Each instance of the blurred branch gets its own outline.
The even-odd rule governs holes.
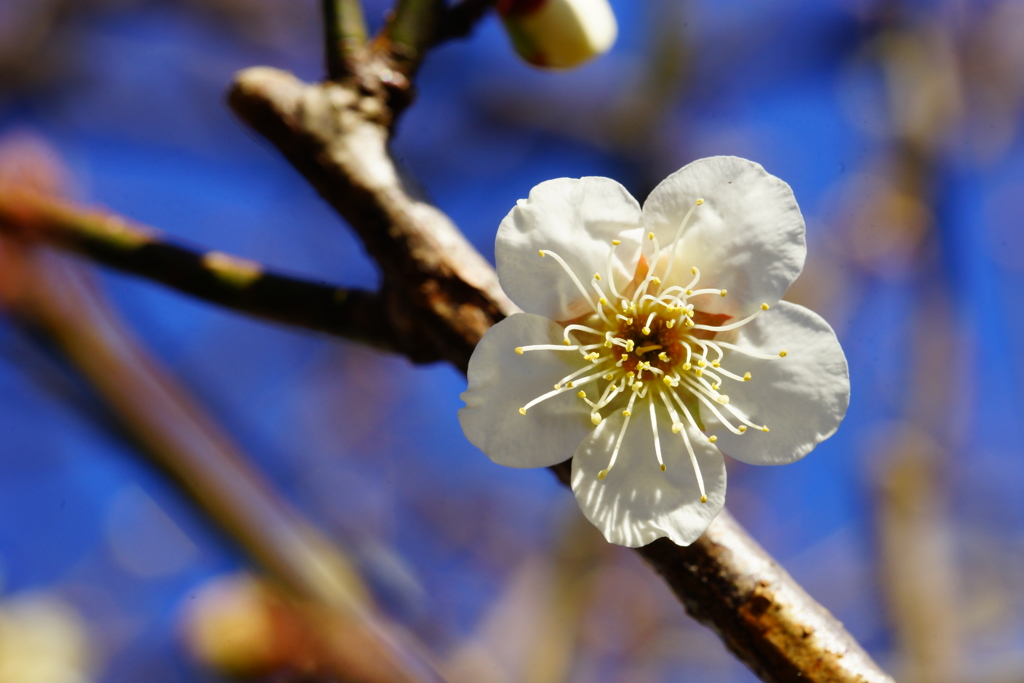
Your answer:
[[[403,323],[419,326],[418,335],[435,346],[437,353],[465,371],[471,351],[488,327],[516,309],[498,288],[496,274],[441,212],[411,198],[404,188],[386,147],[392,116],[381,112],[386,102],[366,103],[367,96],[333,82],[308,86],[289,74],[266,67],[241,71],[231,91],[229,103],[246,122],[272,142],[354,228],[384,271],[385,289],[408,292]],[[740,659],[767,682],[892,683],[841,625],[765,553],[727,513],[723,511],[701,539],[689,547],[679,547],[664,539],[638,551],[662,576],[694,617],[715,630]],[[554,469],[566,481],[564,465]]]
[[[322,9],[325,34],[325,48],[326,66],[328,77],[333,80],[338,80],[355,72],[355,64],[367,41],[367,30],[360,0],[322,0]]]
[[[385,55],[390,67],[402,74],[407,79],[411,79],[417,71],[428,50],[433,44],[445,10],[445,0],[397,0],[395,8],[388,22],[376,40],[375,50]]]
[[[395,350],[394,336],[380,295],[360,290],[351,290],[276,273],[255,262],[221,253],[197,251],[168,242],[155,229],[131,223],[113,214],[81,209],[56,199],[28,190],[6,188],[0,195],[0,231],[20,239],[52,243],[81,253],[109,266],[159,282],[195,297],[252,315],[360,341],[379,348]]]
[[[496,5],[498,0],[464,0],[451,7],[444,13],[439,27],[434,38],[435,45],[448,40],[462,38],[469,36],[477,23]]]
[[[0,299],[10,311],[49,334],[96,389],[145,453],[176,480],[181,488],[293,594],[311,603],[325,622],[345,631],[344,647],[332,649],[334,677],[368,683],[432,683],[442,680],[420,651],[378,616],[358,575],[347,558],[301,516],[278,498],[265,480],[248,466],[245,456],[169,374],[133,339],[83,272],[69,262],[6,240],[0,243]]]

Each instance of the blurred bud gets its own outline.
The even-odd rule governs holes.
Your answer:
[[[301,640],[283,597],[268,583],[247,575],[235,575],[216,579],[203,586],[192,600],[185,618],[185,639],[189,650],[195,658],[215,670],[227,675],[247,678],[266,675],[285,669],[296,669],[296,661],[304,658]]]
[[[0,603],[0,680],[4,683],[86,683],[90,681],[90,646],[85,624],[71,607],[55,598],[43,595],[25,595]]]
[[[609,50],[617,38],[617,22],[608,0],[499,0],[497,9],[519,55],[533,65],[548,68],[569,68],[577,66]]]

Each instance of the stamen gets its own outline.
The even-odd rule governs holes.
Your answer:
[[[656,350],[664,347],[660,345],[647,345],[636,349],[636,355],[642,355],[650,351]],[[658,355],[660,360],[667,360],[660,357],[665,354],[663,353]]]
[[[604,337],[604,333],[592,328],[586,326],[575,324],[570,324],[563,329],[563,338],[568,340],[568,336],[572,331],[576,330]]]
[[[594,312],[599,313],[599,309],[578,278],[568,265],[559,255],[552,251],[548,250],[540,250],[539,252],[542,257],[549,255],[553,257],[562,267],[570,277],[581,293],[590,305]]]
[[[684,229],[696,207],[703,203],[703,199],[700,199],[689,209],[680,224],[671,243],[671,255],[665,271],[661,277],[668,282],[668,277],[672,270],[674,263],[676,253],[678,250],[678,242]]]
[[[649,403],[651,422],[655,448],[655,454],[662,472],[666,471],[666,466],[663,460],[660,443],[659,433],[656,412],[656,404],[652,399]]]
[[[650,326],[651,323],[656,316],[656,312],[652,312],[649,316],[643,328],[642,327],[642,332],[644,335],[648,335],[651,333]]]
[[[526,405],[519,409],[520,414],[525,415],[527,410],[537,404],[571,389],[567,386],[562,386],[561,388],[550,391],[530,401]],[[599,373],[584,378],[575,383],[573,388],[591,382],[601,377]]]
[[[736,329],[746,324],[752,320],[765,310],[767,310],[767,304],[762,304],[762,308],[749,316],[739,321],[721,326],[711,326],[699,324],[693,326],[697,329],[700,329],[719,332]]]
[[[764,360],[773,360],[779,357],[785,357],[786,353],[784,350],[777,355],[771,355],[758,353],[727,342],[715,340],[717,345],[727,349],[733,350],[753,358],[756,358]]]
[[[516,353],[521,355],[525,352],[530,351],[544,350],[557,351],[575,351],[581,348],[579,345],[571,345],[540,344],[536,345],[531,345],[515,348]]]
[[[607,357],[590,365],[585,366],[561,379],[555,386],[556,390],[562,386],[570,382],[580,375],[592,370],[597,366],[601,365],[611,359],[611,357]]]
[[[613,467],[617,459],[630,419],[631,411],[638,392],[634,392],[631,396],[626,411],[624,411],[625,419],[621,428],[608,465],[606,468],[598,473],[598,479],[603,480],[608,474]]]

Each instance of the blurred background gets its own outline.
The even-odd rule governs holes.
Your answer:
[[[518,60],[495,16],[483,20],[471,38],[437,48],[422,67],[417,101],[400,123],[393,150],[411,177],[490,260],[499,220],[538,181],[595,174],[619,179],[641,200],[665,175],[698,157],[729,153],[752,159],[791,184],[808,222],[808,267],[787,297],[819,312],[834,326],[849,358],[854,396],[840,432],[799,463],[778,469],[729,464],[728,506],[750,533],[900,681],[1010,683],[1024,680],[1024,461],[1021,457],[1024,305],[1013,297],[1024,288],[1024,3],[1013,1],[614,0],[621,35],[610,53],[572,72],[540,72]],[[44,258],[40,267],[91,279],[91,296],[107,299],[122,328],[168,372],[275,492],[270,496],[316,527],[352,572],[348,586],[428,648],[455,681],[749,682],[756,679],[708,631],[688,619],[662,582],[629,551],[606,544],[549,472],[500,469],[464,440],[456,418],[465,379],[447,365],[421,367],[359,346],[251,320],[115,272]],[[0,389],[0,683],[196,683],[230,676],[327,680],[304,647],[291,600],[254,574],[248,552],[146,455],[147,445],[95,389],[109,367],[87,372],[47,326],[15,304],[10,253],[0,266]],[[343,285],[374,288],[379,274],[346,227],[272,148],[232,117],[223,98],[234,71],[269,64],[313,81],[322,77],[320,12],[315,0],[1,0],[0,5],[0,168],[165,231],[176,238]],[[379,27],[389,2],[366,0],[367,20]]]

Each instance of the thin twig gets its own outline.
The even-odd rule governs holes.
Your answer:
[[[442,683],[442,678],[423,654],[424,649],[393,628],[377,613],[352,563],[309,523],[273,493],[272,487],[248,465],[246,457],[175,380],[141,347],[113,313],[91,281],[70,262],[6,241],[0,243],[0,298],[7,308],[50,334],[106,402],[146,455],[171,475],[194,500],[291,593],[319,607],[325,628],[345,631],[344,647],[330,650],[330,677],[372,683]]]
[[[367,39],[367,29],[360,0],[322,0],[322,9],[325,34],[325,60],[328,77],[333,80],[340,80],[357,72],[357,66],[361,53],[365,47]]]
[[[496,5],[498,0],[464,0],[450,7],[444,14],[434,37],[434,45],[450,40],[468,37],[472,32],[478,22]]]
[[[411,81],[431,46],[435,44],[436,37],[445,9],[445,0],[398,0],[389,21],[375,41],[376,51],[385,57],[389,67]]]
[[[363,342],[382,349],[395,350],[394,335],[380,295],[356,289],[348,289],[274,272],[255,262],[219,252],[196,250],[169,242],[154,229],[132,223],[114,214],[86,210],[34,192],[8,189],[0,194],[0,231],[22,239],[54,243],[86,255],[97,261],[126,272],[140,275],[201,299],[256,316]],[[420,361],[430,361],[436,358],[421,357]]]

